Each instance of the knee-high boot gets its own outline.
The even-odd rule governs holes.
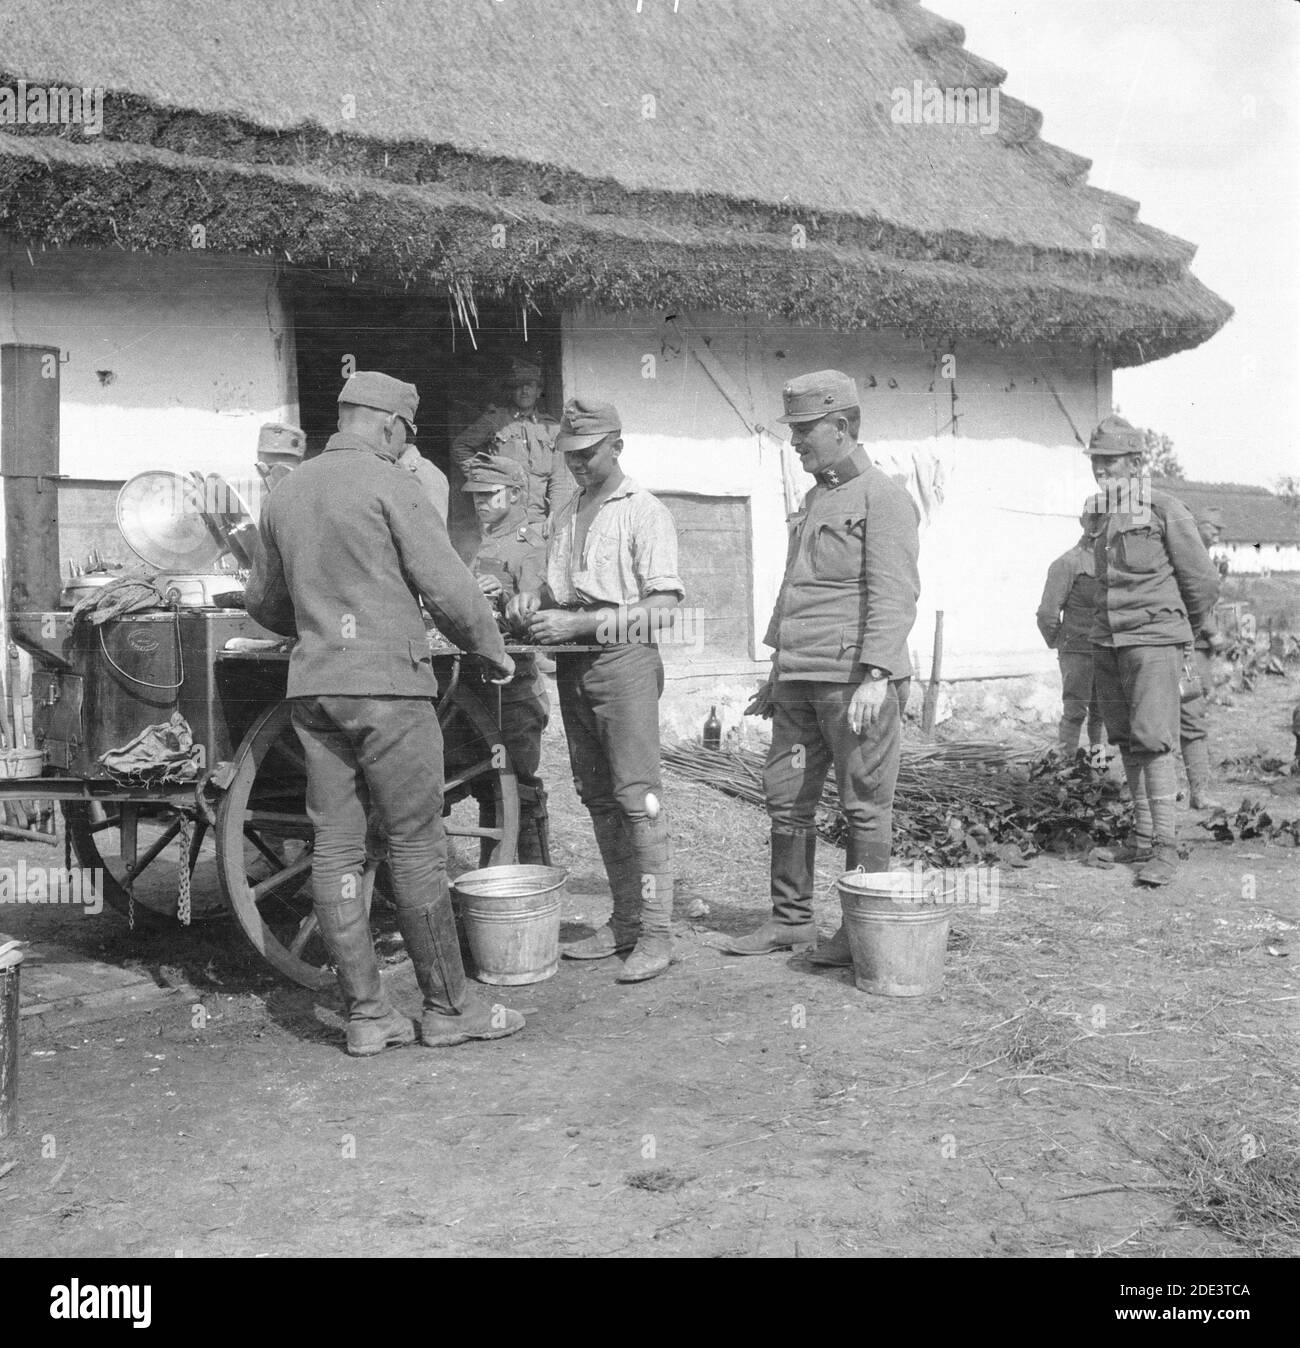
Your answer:
[[[671,839],[666,819],[661,815],[654,819],[639,819],[628,821],[627,828],[631,843],[638,887],[640,932],[635,945],[616,981],[625,983],[644,981],[666,971],[670,967],[672,946],[671,925],[674,894]]]
[[[601,959],[632,950],[640,933],[641,915],[641,895],[640,876],[625,816],[620,812],[603,812],[591,814],[594,834],[610,886],[613,906],[610,921],[591,936],[576,942],[566,943],[562,949],[563,957],[573,959]]]
[[[390,1045],[412,1043],[415,1036],[412,1022],[395,1011],[384,992],[364,902],[359,892],[355,898],[334,903],[314,903],[314,910],[321,935],[334,961],[337,977],[347,1010],[347,1052],[353,1056],[373,1056]]]
[[[852,871],[860,867],[867,873],[879,873],[889,869],[890,855],[890,844],[887,839],[882,841],[875,833],[864,836],[850,829],[846,851],[847,870]],[[820,942],[810,957],[812,963],[833,967],[852,966],[852,952],[843,922],[829,941]]]
[[[817,932],[812,913],[816,834],[814,828],[790,828],[773,826],[771,834],[771,860],[770,867],[772,916],[752,932],[732,940],[722,948],[725,953],[741,955],[759,955],[806,947],[817,943]]]
[[[461,959],[454,915],[448,893],[444,891],[437,902],[419,907],[398,909],[398,924],[424,999],[421,1038],[428,1047],[452,1046],[471,1040],[502,1038],[524,1028],[524,1016],[499,1004],[492,1004],[467,981]]]

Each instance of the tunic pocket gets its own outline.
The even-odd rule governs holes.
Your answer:
[[[1147,574],[1156,572],[1165,558],[1165,551],[1162,538],[1155,530],[1147,527],[1121,533],[1118,537],[1120,556],[1124,569],[1134,573]]]

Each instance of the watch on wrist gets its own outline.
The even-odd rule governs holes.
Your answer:
[[[872,666],[867,666],[867,676],[873,681],[882,681],[888,679],[888,672],[878,667]]]

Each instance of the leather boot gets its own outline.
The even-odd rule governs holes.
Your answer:
[[[674,879],[671,867],[671,841],[666,820],[661,815],[655,819],[630,820],[627,829],[632,844],[639,888],[640,932],[634,948],[615,980],[621,983],[645,981],[667,971],[672,961],[671,923],[674,893]]]
[[[591,814],[594,833],[610,886],[613,904],[610,921],[591,936],[578,941],[565,943],[561,952],[564,958],[586,960],[606,958],[632,950],[640,933],[641,891],[640,879],[625,818],[621,812]]]
[[[778,831],[774,828],[771,834],[771,887],[773,906],[773,915],[752,933],[733,939],[722,948],[723,953],[742,955],[761,955],[815,945],[819,937],[812,915],[812,898],[816,841],[815,829]]]
[[[444,893],[440,901],[418,908],[398,908],[398,923],[424,999],[421,1038],[426,1047],[452,1046],[472,1040],[500,1039],[523,1029],[525,1022],[522,1015],[501,1005],[489,1003],[466,979],[458,947],[455,921],[449,897]]]
[[[888,842],[870,838],[855,837],[850,831],[846,853],[846,867],[850,872],[859,868],[868,873],[879,873],[889,869]],[[829,941],[820,941],[809,957],[813,964],[829,967],[851,967],[853,963],[851,948],[846,929],[842,923]]]
[[[539,829],[542,825],[540,816],[531,808],[521,806],[519,825],[517,856],[518,864],[525,865],[542,865],[547,864],[543,855],[539,833]]]
[[[1222,808],[1221,802],[1212,795],[1212,776],[1206,739],[1201,739],[1181,741],[1182,756],[1188,778],[1189,804],[1191,809],[1211,811]]]
[[[364,902],[359,895],[354,900],[333,904],[315,904],[314,910],[321,935],[331,954],[347,1011],[347,1052],[352,1056],[374,1056],[389,1046],[413,1043],[415,1036],[414,1026],[410,1019],[396,1012],[384,993]]]
[[[1165,843],[1155,845],[1151,857],[1136,871],[1136,878],[1139,883],[1154,886],[1162,886],[1175,880],[1179,864],[1179,858],[1176,845]]]

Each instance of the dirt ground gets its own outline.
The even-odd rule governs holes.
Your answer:
[[[1295,1054],[1298,851],[1257,841],[1221,844],[1183,819],[1196,850],[1173,887],[1141,891],[1126,868],[1102,871],[1052,857],[1003,874],[997,913],[957,917],[941,996],[909,1001],[859,993],[847,971],[816,971],[801,957],[730,959],[716,949],[724,935],[747,929],[766,909],[766,822],[760,811],[673,778],[667,788],[680,872],[677,966],[646,985],[616,986],[613,963],[563,964],[558,975],[509,999],[530,1017],[526,1033],[505,1041],[438,1051],[410,1048],[355,1062],[342,1053],[336,1000],[291,987],[264,968],[227,924],[133,936],[116,914],[0,908],[0,929],[110,963],[137,962],[161,984],[188,985],[145,1012],[53,1028],[23,1022],[19,1135],[0,1147],[0,1255],[183,1255],[1214,1256],[1297,1253],[1294,1227],[1248,1207],[1235,1239],[1204,1219],[1208,1206],[1172,1160],[1183,1136],[1203,1137],[1229,1157],[1285,1154],[1300,1098]],[[609,900],[556,733],[546,743],[557,860],[571,870],[567,918],[602,920]],[[1290,754],[1289,713],[1300,693],[1294,674],[1216,711],[1215,758]],[[1231,794],[1267,797],[1276,816],[1300,814],[1293,779],[1232,785]],[[839,921],[832,882],[842,853],[821,849],[819,919],[827,932]],[[391,975],[397,1001],[413,1013],[419,1004],[408,965]],[[22,848],[4,845],[0,865],[15,865]]]

